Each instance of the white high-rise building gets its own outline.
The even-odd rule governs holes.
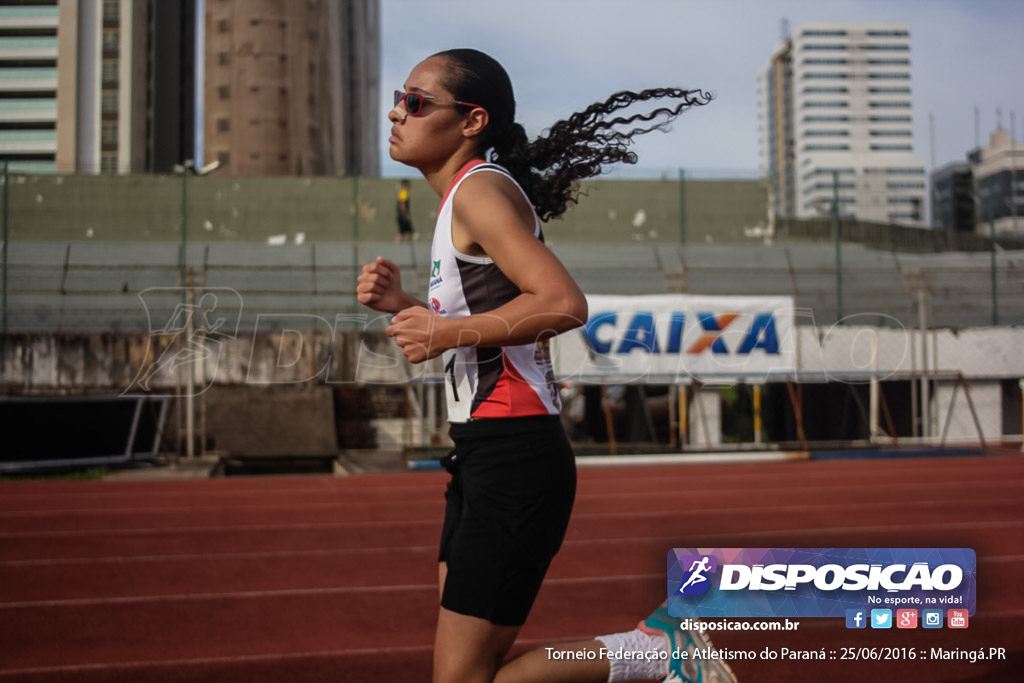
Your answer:
[[[760,172],[772,181],[772,205],[776,216],[806,218],[832,216],[837,193],[841,215],[867,221],[925,225],[926,186],[925,163],[913,155],[910,40],[909,26],[905,23],[873,22],[804,23],[776,49],[758,79]]]
[[[10,171],[25,173],[99,173],[168,172],[184,158],[194,156],[194,99],[195,0],[0,0],[0,163],[6,163]]]

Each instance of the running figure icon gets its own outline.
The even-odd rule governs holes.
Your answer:
[[[679,590],[680,593],[684,593],[689,586],[708,581],[708,578],[703,574],[712,569],[708,566],[709,556],[704,556],[698,561],[694,561],[691,565],[688,571],[690,572],[689,578],[683,583]]]

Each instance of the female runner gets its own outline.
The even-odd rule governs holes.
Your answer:
[[[561,544],[571,512],[576,485],[574,455],[560,423],[558,394],[547,343],[550,337],[582,325],[587,319],[587,299],[543,241],[541,222],[561,215],[576,198],[578,180],[598,175],[608,163],[637,161],[627,147],[634,135],[664,128],[683,111],[711,100],[707,93],[670,88],[618,93],[554,125],[546,136],[531,142],[515,119],[514,91],[505,70],[492,58],[476,50],[460,49],[435,54],[414,67],[391,112],[390,157],[419,170],[442,200],[433,238],[428,301],[421,301],[403,291],[398,265],[382,257],[364,266],[357,282],[357,300],[373,309],[394,314],[387,332],[414,364],[442,355],[450,432],[455,449],[443,462],[450,473],[439,557],[440,608],[435,639],[434,680],[438,683],[537,681],[733,680],[728,668],[716,661],[653,656],[650,661],[552,658],[544,648],[504,661],[526,619],[550,563]],[[561,650],[637,650],[661,653],[711,646],[700,634],[681,631],[662,607],[635,630],[557,647]],[[620,109],[652,100],[668,100],[671,104],[640,115],[615,116]]]

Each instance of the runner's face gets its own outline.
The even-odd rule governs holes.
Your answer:
[[[442,164],[461,146],[465,139],[461,131],[466,114],[450,104],[438,104],[432,100],[426,100],[418,116],[408,116],[402,102],[389,112],[388,117],[392,124],[389,140],[389,154],[395,160],[420,169]],[[435,97],[438,101],[447,103],[455,99],[441,84],[441,79],[445,72],[446,60],[436,57],[431,57],[417,65],[411,72],[402,89],[407,92],[416,92]]]

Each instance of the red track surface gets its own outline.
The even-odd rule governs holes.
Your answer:
[[[435,547],[439,531],[445,474],[414,473],[348,477],[296,477],[126,482],[0,484],[0,681],[428,681],[437,601]],[[851,647],[1006,649],[1006,661],[733,661],[733,668],[743,681],[1019,681],[1024,670],[1024,462],[1018,454],[970,458],[896,459],[582,469],[576,510],[564,548],[556,560],[516,649],[629,629],[664,598],[666,554],[670,547],[972,547],[978,553],[978,609],[966,631],[850,631],[841,619],[803,619],[797,632],[715,632],[715,645],[732,650],[836,650]]]

